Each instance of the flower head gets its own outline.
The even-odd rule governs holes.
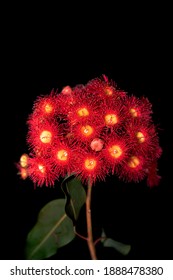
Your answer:
[[[53,185],[55,181],[67,174],[73,173],[80,177],[85,184],[90,178],[92,182],[105,179],[106,175],[112,174],[117,176],[124,181],[131,181],[138,182],[146,177],[149,186],[158,185],[159,179],[156,170],[157,163],[162,151],[159,144],[159,139],[156,127],[152,119],[152,106],[148,99],[144,97],[138,98],[133,95],[129,96],[126,92],[118,88],[114,82],[104,75],[100,78],[93,79],[85,85],[78,85],[72,88],[69,85],[64,87],[59,93],[53,91],[48,95],[38,97],[34,103],[33,111],[29,116],[27,123],[28,127],[27,141],[30,151],[29,155],[25,154],[20,157],[20,169],[21,177],[28,177],[37,185]]]

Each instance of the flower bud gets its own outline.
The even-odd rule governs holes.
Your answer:
[[[69,86],[67,86],[62,89],[62,94],[65,95],[71,95],[72,91],[71,87]]]
[[[91,149],[95,151],[99,151],[102,150],[104,142],[102,142],[104,141],[99,138],[94,138],[96,139],[93,139],[90,145]]]

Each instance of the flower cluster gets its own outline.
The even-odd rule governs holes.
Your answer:
[[[117,176],[127,182],[133,181],[138,182],[146,177],[148,186],[153,186],[159,183],[160,176],[157,175],[157,163],[162,151],[159,145],[158,133],[152,119],[152,106],[146,97],[138,98],[134,96],[130,96],[122,90],[118,89],[116,84],[104,75],[102,77],[93,79],[85,85],[78,85],[73,88],[69,86],[64,87],[60,93],[53,91],[50,94],[38,97],[34,103],[32,112],[29,116],[27,122],[28,126],[27,143],[29,147],[29,153],[21,156],[19,165],[21,177],[24,179],[28,177],[38,186],[44,185],[49,186],[54,185],[55,180],[72,173],[79,177],[84,184],[90,178],[93,183],[97,180],[104,180],[106,176],[112,174]]]

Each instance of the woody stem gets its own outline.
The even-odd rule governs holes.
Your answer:
[[[87,229],[87,233],[88,235],[87,240],[88,246],[90,253],[92,259],[95,260],[97,259],[95,247],[93,240],[92,226],[91,215],[91,197],[92,187],[92,183],[89,179],[88,184],[87,194],[86,201],[86,215]]]

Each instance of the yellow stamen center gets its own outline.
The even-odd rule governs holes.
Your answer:
[[[92,159],[86,159],[84,165],[85,163],[85,168],[89,170],[93,170],[96,166],[97,163],[96,160]]]
[[[136,135],[137,138],[139,143],[143,143],[145,140],[144,134],[141,132],[137,132]]]
[[[108,150],[111,156],[115,158],[119,158],[122,154],[122,148],[121,150],[120,146],[116,145],[113,145],[113,146],[108,149],[110,150]]]
[[[41,173],[45,173],[45,169],[46,170],[44,165],[40,164],[39,163],[38,168]]]
[[[84,107],[85,108],[81,108],[77,110],[77,114],[81,117],[84,117],[89,115],[89,111]]]
[[[130,112],[132,117],[137,117],[138,115],[137,110],[133,108],[132,108],[128,111]]]
[[[131,168],[136,168],[140,163],[139,159],[137,158],[139,157],[134,156],[133,155],[128,163],[128,166]]]
[[[105,94],[109,96],[110,96],[114,93],[113,92],[112,88],[108,87],[106,87],[105,90]]]
[[[66,161],[68,158],[68,152],[66,150],[62,149],[63,150],[59,150],[57,153],[57,158],[62,161]]]
[[[52,133],[49,131],[45,130],[41,132],[43,133],[40,134],[40,139],[42,143],[50,143],[52,139]]]
[[[93,128],[89,125],[84,125],[86,126],[82,126],[81,131],[82,134],[87,137],[91,135],[93,132]]]
[[[50,104],[46,104],[45,107],[45,112],[49,114],[50,113],[53,111],[53,106]]]
[[[107,114],[105,117],[105,121],[106,125],[113,125],[117,123],[118,121],[117,116],[114,114]]]

